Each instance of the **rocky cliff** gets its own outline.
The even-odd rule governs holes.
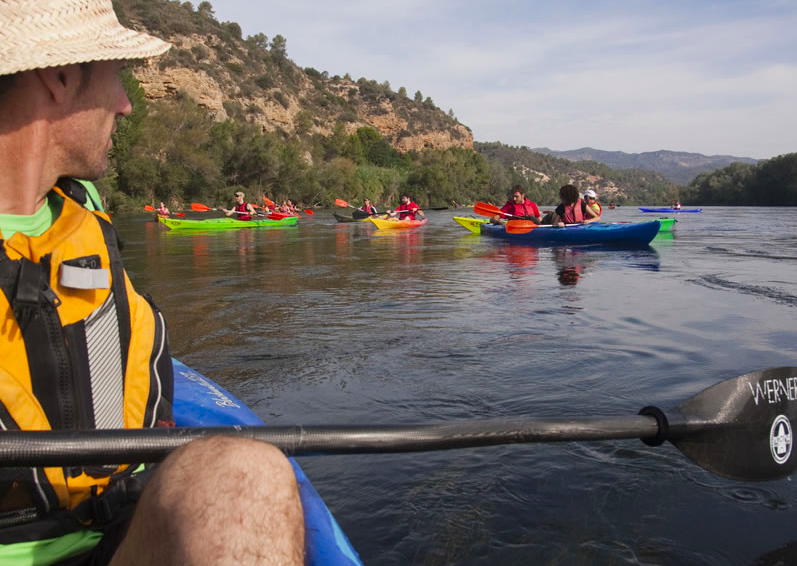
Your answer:
[[[415,101],[384,86],[362,79],[356,82],[347,77],[330,77],[311,69],[303,70],[286,59],[276,59],[263,49],[254,65],[250,46],[243,42],[210,34],[168,34],[166,38],[175,46],[164,58],[137,66],[134,72],[149,99],[162,99],[182,92],[207,109],[216,120],[242,117],[261,126],[264,131],[280,131],[290,135],[309,124],[308,134],[331,135],[337,123],[343,123],[347,135],[362,126],[374,127],[395,148],[403,152],[422,149],[473,148],[473,136],[470,129],[427,102]]]

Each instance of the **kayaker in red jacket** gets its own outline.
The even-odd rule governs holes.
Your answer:
[[[561,204],[557,206],[554,212],[551,223],[562,227],[566,224],[585,224],[600,221],[600,216],[580,198],[579,190],[573,184],[568,184],[560,187],[560,194]]]
[[[399,220],[409,219],[410,220],[416,220],[416,214],[424,218],[424,213],[417,204],[413,202],[407,194],[401,196],[401,204],[393,211],[388,211],[387,214],[391,217],[399,216]]]
[[[537,204],[527,198],[522,185],[515,185],[510,198],[500,210],[505,213],[512,215],[508,217],[501,215],[497,215],[492,218],[493,223],[498,223],[505,224],[506,220],[518,219],[512,217],[517,217],[535,222],[539,224],[541,220],[541,216]]]
[[[257,214],[252,205],[244,200],[244,193],[240,191],[235,193],[236,203],[232,209],[223,209],[226,216],[235,215],[240,220],[251,220]]]
[[[364,200],[364,205],[358,210],[365,212],[369,215],[374,215],[378,214],[377,210],[371,203],[370,199],[366,198]]]

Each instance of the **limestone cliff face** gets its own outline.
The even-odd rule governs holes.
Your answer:
[[[313,80],[297,67],[294,72],[294,83],[289,90],[280,86],[266,87],[252,87],[252,77],[246,77],[246,62],[233,56],[222,63],[217,56],[218,38],[195,36],[169,37],[179,54],[202,53],[201,64],[181,65],[179,57],[173,57],[167,65],[151,62],[135,68],[134,73],[149,99],[164,99],[183,91],[212,115],[215,120],[222,121],[230,117],[224,103],[235,103],[246,109],[247,119],[259,125],[267,132],[280,130],[289,134],[295,132],[298,113],[309,110],[312,120],[311,132],[329,136],[338,121],[344,122],[347,134],[365,126],[373,127],[399,151],[457,148],[473,149],[473,136],[470,129],[447,116],[437,108],[431,109],[394,93],[389,96],[368,96],[362,93],[359,84],[347,78],[317,77]],[[322,98],[325,94],[336,98],[346,106],[325,105],[322,109],[307,103]],[[240,69],[238,75],[229,69]]]

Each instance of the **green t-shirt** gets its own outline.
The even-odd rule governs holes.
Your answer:
[[[9,239],[17,232],[33,237],[42,235],[54,222],[60,214],[63,204],[63,199],[52,191],[48,195],[46,203],[31,215],[22,215],[0,214],[0,236],[4,239]],[[103,210],[99,194],[95,186],[90,181],[79,181],[86,189],[89,197],[85,206],[88,210]]]

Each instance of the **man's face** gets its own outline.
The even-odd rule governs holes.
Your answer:
[[[513,201],[516,203],[520,204],[524,202],[524,198],[525,196],[523,193],[519,192],[514,192],[513,195]]]
[[[409,197],[405,196],[402,196],[401,199],[400,198],[402,204],[409,204],[410,200]]]
[[[124,61],[103,61],[91,63],[90,69],[85,70],[81,69],[82,81],[67,109],[64,121],[65,128],[62,142],[67,158],[66,165],[73,176],[89,179],[99,179],[108,168],[108,153],[112,146],[112,136],[116,129],[117,119],[130,114],[132,108],[120,81],[120,74],[124,65]]]

